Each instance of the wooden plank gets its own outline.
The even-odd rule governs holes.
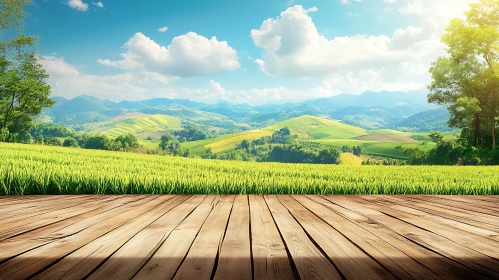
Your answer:
[[[285,207],[281,204],[276,196],[267,196],[266,194],[265,199],[271,213],[280,233],[284,240],[300,278],[305,279],[340,279],[342,278],[331,262],[327,259],[308,237],[304,230],[301,227],[294,219]]]
[[[76,216],[89,211],[89,207],[90,208],[95,206],[98,207],[107,200],[101,201],[95,200],[82,203],[78,203],[72,204],[70,208],[66,209],[62,209],[37,216],[31,217],[25,219],[17,220],[8,224],[2,226],[2,232],[0,232],[0,241],[4,240],[13,236],[17,235],[42,227]],[[107,198],[111,201],[118,198]]]
[[[7,226],[14,222],[20,221],[28,219],[36,219],[35,215],[37,216],[64,209],[70,210],[72,208],[88,203],[93,203],[99,201],[103,201],[112,200],[113,198],[108,196],[106,197],[102,197],[96,196],[92,198],[92,197],[85,196],[80,198],[76,197],[70,198],[62,198],[58,200],[52,201],[45,201],[41,203],[26,203],[27,208],[19,209],[11,209],[7,208],[11,213],[2,216],[2,220],[0,222],[0,226]],[[20,207],[16,206],[18,208]]]
[[[143,266],[157,250],[176,227],[200,205],[206,196],[199,195],[192,197],[186,201],[187,196],[178,196],[183,202],[151,224],[145,228],[132,238],[117,251],[96,271],[88,279],[131,279]],[[65,279],[73,279],[76,278],[72,276]]]
[[[398,249],[373,233],[363,228],[344,217],[338,214],[320,203],[300,195],[296,195],[292,197],[308,209],[349,239],[392,273],[399,279],[440,279],[443,278],[412,258],[403,251]]]
[[[493,258],[499,259],[499,242],[493,239],[497,237],[497,233],[489,231],[462,223],[447,219],[404,206],[387,203],[373,196],[365,196],[358,198],[372,202],[369,206],[374,209],[397,218],[408,223],[435,233],[463,246],[476,251]]]
[[[320,247],[334,264],[343,277],[350,279],[394,279],[396,278],[376,262],[373,259],[344,236],[289,196],[279,196],[278,199],[288,210],[301,226],[308,234],[311,239]]]
[[[496,261],[491,258],[468,248],[462,246],[432,232],[426,231],[402,221],[396,218],[388,216],[374,209],[367,207],[371,204],[354,197],[342,197],[338,196],[334,198],[334,203],[357,212],[370,219],[385,226],[410,240],[434,251],[440,254],[474,270],[488,277],[495,278],[499,278],[499,268]]]
[[[210,279],[212,275],[217,257],[218,256],[230,215],[234,199],[234,195],[226,195],[221,197],[220,201],[210,214],[193,243],[184,261],[179,268],[173,279]]]
[[[253,263],[254,279],[292,279],[295,277],[290,263],[288,254],[267,206],[262,196],[258,195],[250,195],[249,197],[251,220],[252,249]]]
[[[4,226],[16,221],[44,214],[53,211],[70,208],[83,203],[95,202],[98,197],[94,198],[84,197],[69,197],[67,198],[63,197],[56,200],[47,200],[39,202],[30,202],[18,205],[14,205],[6,206],[0,208],[0,226]]]
[[[0,263],[17,255],[21,254],[26,251],[39,247],[58,240],[55,236],[63,229],[65,229],[66,234],[77,233],[92,225],[101,221],[107,218],[111,218],[115,215],[128,210],[122,206],[124,206],[137,200],[143,203],[147,202],[144,196],[140,197],[121,197],[121,198],[96,207],[94,209],[89,208],[87,212],[53,224],[48,226],[39,228],[29,232],[4,240],[0,242]],[[58,237],[63,237],[60,233]]]
[[[460,264],[416,243],[393,231],[384,225],[362,215],[357,210],[364,210],[363,205],[358,205],[352,204],[348,206],[355,207],[351,210],[342,206],[335,204],[338,198],[337,196],[327,196],[323,197],[317,196],[307,196],[311,199],[356,224],[362,228],[379,237],[396,248],[402,251],[412,258],[437,274],[443,279],[477,279],[484,276]],[[368,207],[366,211],[372,211]]]
[[[129,211],[116,215],[111,219],[107,219],[103,222],[91,226],[82,231],[75,234],[69,235],[64,234],[67,229],[61,230],[63,238],[46,245],[24,253],[0,265],[0,279],[24,279],[29,277],[51,265],[58,260],[68,254],[101,236],[117,228],[139,216],[146,213],[150,210],[157,207],[172,197],[170,196],[158,196],[146,203],[129,209]],[[57,235],[53,237],[57,238]]]
[[[483,227],[490,230],[499,230],[499,220],[497,217],[486,214],[482,214],[450,206],[443,205],[430,202],[425,199],[412,196],[407,197],[388,197],[388,198],[406,206],[437,215],[448,218],[467,223],[470,223],[478,227]]]
[[[93,274],[88,278],[107,279],[130,279],[135,273],[134,267],[140,264],[140,257],[148,253],[149,245],[164,234],[169,234],[162,230],[166,220],[172,220],[176,219],[175,215],[168,215],[172,213],[182,215],[182,212],[174,211],[190,196],[176,196],[153,209],[152,209],[144,215],[139,216],[120,227],[94,240],[68,255],[65,258],[33,278],[36,279],[82,279],[95,269],[106,259],[105,263]],[[199,203],[203,197],[195,198]],[[132,274],[127,276],[125,271]]]
[[[238,195],[235,199],[232,209],[229,222],[221,248],[215,275],[213,279],[252,279],[252,264],[250,238],[250,227],[248,199],[246,195]]]
[[[61,197],[57,199],[54,197],[49,197],[44,199],[40,198],[36,199],[29,199],[10,201],[3,201],[5,200],[0,201],[0,217],[2,221],[7,218],[17,215],[20,215],[38,208],[49,205],[58,204],[59,201],[64,200],[68,200],[75,199],[84,200],[84,197],[71,196],[73,197]]]
[[[431,202],[438,203],[438,204],[447,205],[467,210],[481,214],[481,213],[499,217],[499,209],[491,209],[482,205],[480,205],[472,204],[461,201],[455,201],[452,196],[445,197],[445,198],[433,196],[427,196],[429,197],[425,197],[425,199]]]
[[[134,279],[171,279],[177,270],[206,220],[219,201],[219,197],[214,195],[209,195],[194,211],[191,215],[190,215],[168,236],[166,240],[148,261],[140,271],[135,275]]]
[[[1,196],[0,199],[0,205],[5,206],[12,205],[16,205],[16,204],[22,207],[23,204],[27,203],[31,203],[37,201],[41,201],[52,200],[61,198],[61,196],[39,195],[21,195],[17,196]],[[66,196],[62,196],[65,197],[75,197],[75,195],[68,195]],[[77,195],[80,196],[82,195]]]
[[[493,210],[499,210],[499,205],[497,204],[497,200],[495,199],[491,196],[430,196],[433,198],[444,200],[457,202],[462,204],[463,203],[467,205],[472,206],[483,208],[487,208]]]

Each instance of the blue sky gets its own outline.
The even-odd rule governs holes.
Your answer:
[[[462,14],[470,0],[439,0],[437,5],[431,0],[369,0],[241,1],[231,0],[137,1],[35,0],[28,8],[32,16],[26,21],[25,32],[39,36],[45,59],[42,63],[49,72],[53,95],[71,98],[80,94],[87,94],[111,100],[137,100],[158,97],[185,98],[211,103],[223,100],[256,104],[296,101],[335,95],[341,93],[357,94],[367,91],[407,91],[423,89],[429,78],[427,70],[431,61],[444,54],[439,38],[450,18]]]

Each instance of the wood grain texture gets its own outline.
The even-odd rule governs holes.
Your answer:
[[[215,275],[213,279],[252,279],[250,228],[250,223],[248,199],[246,196],[236,196],[232,209],[231,214],[225,235],[222,243]]]
[[[442,279],[440,276],[421,264],[405,253],[392,245],[381,237],[370,231],[365,229],[346,218],[328,208],[322,204],[304,196],[293,196],[294,199],[341,233],[357,246],[363,250],[384,267],[400,279]],[[398,240],[392,240],[397,244]]]
[[[283,205],[279,201],[276,195],[267,196],[266,194],[265,199],[276,224],[278,227],[292,258],[301,279],[341,279],[340,275],[333,265],[322,252],[308,237],[306,233]]]
[[[219,196],[210,195],[204,199],[204,201],[177,227],[174,230],[166,240],[147,262],[139,272],[135,275],[134,279],[171,279],[175,274],[178,268],[187,254],[192,244],[196,238],[201,228],[212,211],[219,202]]]
[[[435,233],[420,228],[405,222],[395,217],[371,208],[373,204],[366,203],[365,201],[357,197],[335,197],[329,200],[339,205],[349,209],[353,209],[357,212],[368,218],[368,219],[385,226],[391,230],[414,242],[439,254],[457,262],[488,277],[495,278],[499,278],[499,268],[496,261],[474,250],[465,247]]]
[[[174,279],[210,279],[214,270],[216,261],[219,254],[232,208],[235,196],[229,195],[221,197],[220,201],[213,210],[208,217],[191,247],[184,261],[175,275]]]
[[[392,196],[264,195],[85,195],[81,196],[18,196],[0,197],[0,279],[266,279],[499,279],[499,196]]]
[[[259,195],[250,195],[249,198],[250,203],[252,244],[253,263],[254,279],[294,279],[294,275],[286,248],[274,222],[271,214],[263,197]]]

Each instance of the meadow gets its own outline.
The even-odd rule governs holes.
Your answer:
[[[184,194],[189,193],[208,194],[335,194],[499,194],[499,167],[415,166],[354,166],[264,163],[209,160],[129,153],[19,144],[0,143],[0,195],[68,194]]]

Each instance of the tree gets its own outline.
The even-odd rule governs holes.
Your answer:
[[[183,155],[181,156],[188,158],[192,157],[192,153],[190,148],[187,148]]]
[[[34,50],[37,38],[33,36],[26,36],[22,34],[22,26],[24,19],[27,15],[24,11],[24,6],[31,2],[27,0],[10,0],[8,1],[0,1],[0,34],[16,34],[15,38],[5,38],[0,43],[0,129],[8,129],[8,135],[5,141],[14,141],[17,134],[28,132],[33,124],[33,117],[39,115],[43,108],[52,106],[55,102],[49,98],[50,94],[50,86],[45,81],[48,77],[47,73],[38,62]]]
[[[348,153],[353,151],[353,150],[350,146],[346,145],[345,145],[341,147],[342,152],[344,153]]]
[[[357,156],[361,156],[363,147],[363,145],[357,145],[359,146],[354,146],[353,149],[353,154]]]
[[[339,149],[331,146],[324,149],[319,152],[318,159],[318,163],[329,164],[338,164],[340,160],[340,155],[341,153]]]
[[[160,140],[161,140],[159,146],[165,154],[166,153],[174,155],[182,155],[183,153],[181,148],[180,147],[180,143],[177,139],[177,138],[172,135],[167,133],[162,136]]]
[[[120,146],[120,150],[125,150],[128,148],[138,148],[139,146],[138,140],[137,140],[135,136],[129,133],[125,135],[121,135],[116,138],[115,141]]]
[[[249,152],[249,151],[251,147],[251,145],[249,141],[245,139],[245,140],[242,141],[240,145],[241,149],[243,149],[247,152]]]
[[[47,138],[44,140],[46,145],[53,146],[61,146],[62,144],[60,140],[57,138],[53,137],[51,138]]]
[[[481,0],[480,2],[470,4],[470,10],[465,13],[465,19],[454,18],[447,28],[445,33],[442,37],[442,42],[447,45],[448,56],[438,58],[432,65],[430,72],[432,76],[432,83],[427,87],[430,91],[428,102],[446,105],[451,115],[449,126],[461,128],[467,132],[472,131],[473,145],[478,146],[485,144],[495,149],[496,145],[496,120],[499,108],[499,0]],[[483,130],[490,131],[484,135]]]
[[[64,140],[63,145],[65,147],[79,147],[78,142],[77,140],[71,137],[69,137]]]
[[[108,138],[106,136],[100,135],[96,135],[88,138],[83,146],[83,148],[88,149],[109,150],[114,150],[115,148],[112,141]]]
[[[443,141],[443,134],[439,132],[434,132],[428,136],[432,139],[433,143],[434,142],[438,144],[441,144]]]

